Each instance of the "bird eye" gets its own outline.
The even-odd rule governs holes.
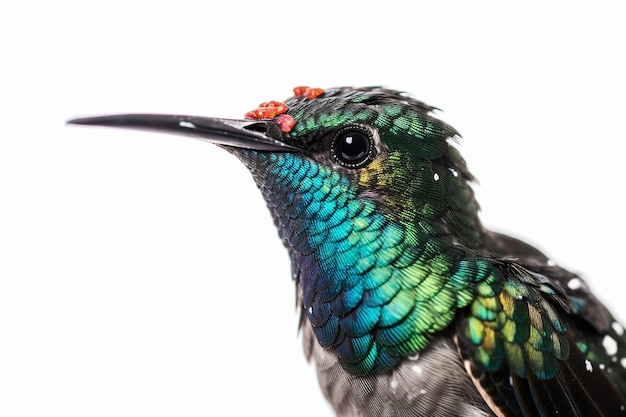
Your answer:
[[[370,160],[374,152],[373,138],[371,132],[364,127],[356,126],[350,126],[339,131],[334,137],[331,148],[335,162],[343,166],[350,168],[357,168],[363,166],[366,162]]]

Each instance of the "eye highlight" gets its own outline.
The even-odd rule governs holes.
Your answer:
[[[370,129],[363,126],[353,125],[342,129],[336,133],[331,145],[332,156],[335,162],[347,168],[358,168],[364,165],[371,160],[374,155],[374,146],[373,135]]]

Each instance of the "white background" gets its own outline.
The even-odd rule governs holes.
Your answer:
[[[626,319],[624,253],[623,97],[618,89],[623,86],[624,16],[613,2],[431,2],[299,2],[107,1],[3,1],[0,12],[2,249],[0,291],[0,416],[194,416],[215,415],[332,416],[300,349],[288,261],[260,196],[246,170],[229,154],[201,141],[146,133],[68,126],[63,121],[76,116],[115,112],[160,112],[239,117],[262,101],[287,98],[293,86],[381,85],[404,90],[444,110],[440,116],[464,134],[461,150],[480,183],[476,188],[486,226],[522,237],[546,251],[555,261],[581,273],[621,319]]]

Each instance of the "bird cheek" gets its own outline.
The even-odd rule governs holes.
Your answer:
[[[375,187],[377,188],[386,185],[380,182],[384,182],[383,169],[383,158],[379,156],[370,163],[365,167],[360,169],[359,180],[359,185],[364,188],[371,188]]]

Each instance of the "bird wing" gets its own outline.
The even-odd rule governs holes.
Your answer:
[[[489,279],[476,284],[476,297],[471,306],[459,315],[456,342],[468,373],[479,391],[496,415],[547,416],[559,415],[576,416],[607,416],[626,415],[623,393],[626,392],[626,338],[623,331],[607,310],[588,290],[581,279],[562,269],[545,265],[523,265],[503,259]]]

